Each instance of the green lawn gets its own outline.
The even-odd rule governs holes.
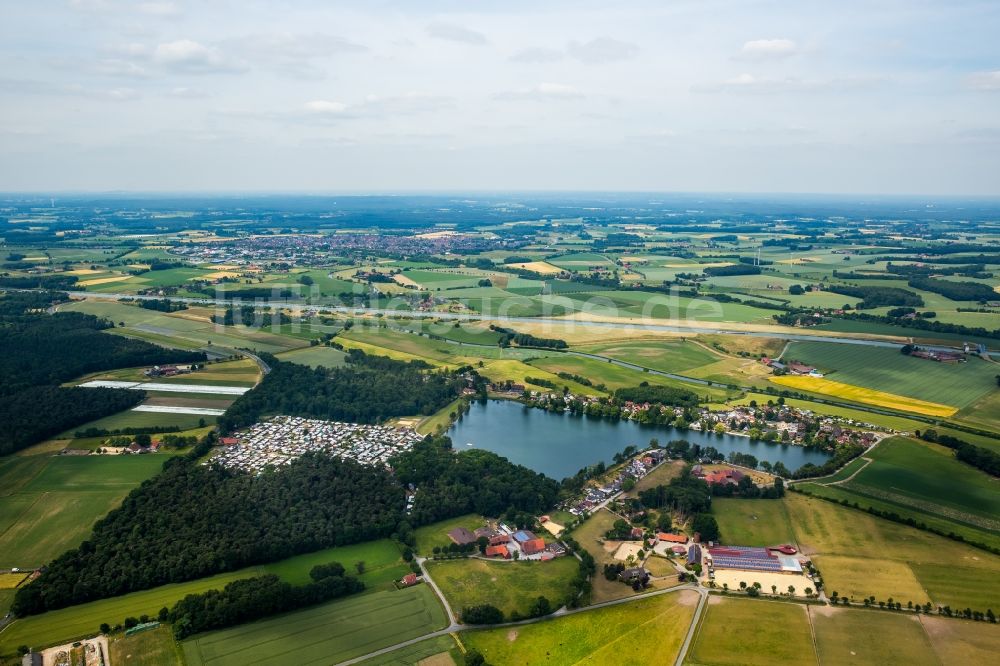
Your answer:
[[[515,611],[525,616],[534,600],[539,596],[547,597],[555,609],[567,601],[570,580],[578,573],[578,561],[572,557],[562,557],[547,562],[535,561],[516,562],[512,561],[494,562],[477,559],[466,559],[432,562],[426,565],[430,574],[448,600],[454,612],[460,615],[464,607],[484,604],[491,604],[501,609],[508,618]]]
[[[700,666],[771,666],[778,663],[803,665],[818,664],[810,636],[810,629],[806,605],[711,596],[688,657],[688,663]]]
[[[788,360],[798,360],[821,369],[828,379],[961,408],[974,402],[985,394],[996,390],[997,365],[972,356],[966,363],[948,364],[904,355],[894,349],[822,342],[792,342],[784,358]]]
[[[428,585],[419,585],[412,588],[361,594],[310,608],[219,631],[199,635],[183,642],[182,646],[188,666],[242,666],[249,663],[283,665],[287,664],[336,663],[434,631],[446,625],[446,618],[442,607]]]
[[[720,530],[720,541],[724,544],[750,546],[773,546],[794,542],[794,532],[783,501],[778,500],[756,499],[714,498],[712,502],[712,512],[718,522]]]
[[[433,546],[449,546],[452,542],[446,533],[451,530],[458,527],[464,527],[471,530],[484,526],[486,522],[483,517],[476,514],[468,514],[423,526],[414,530],[413,534],[415,541],[415,551],[425,557],[431,557]]]
[[[125,617],[146,614],[154,615],[163,607],[170,607],[186,595],[201,593],[211,589],[220,589],[233,580],[270,573],[274,573],[291,582],[300,584],[308,581],[308,572],[317,564],[339,561],[353,574],[356,561],[365,561],[365,573],[360,577],[372,592],[392,587],[389,582],[403,576],[409,569],[403,564],[396,546],[389,539],[335,548],[331,548],[265,565],[250,567],[197,580],[172,584],[66,608],[18,620],[0,634],[0,655],[12,652],[18,645],[25,644],[34,647],[41,647],[93,634],[103,621],[113,625],[122,622]]]
[[[879,666],[892,663],[918,665],[934,665],[939,663],[933,652],[931,643],[918,618],[911,615],[853,609],[838,609],[819,607],[810,607],[810,615],[816,638],[816,647],[821,664],[849,664]]]
[[[109,662],[115,666],[175,666],[181,662],[182,656],[170,628],[166,624],[158,627],[140,632],[128,637],[122,635],[110,638],[109,649]]]
[[[465,645],[481,652],[488,663],[500,665],[569,664],[673,664],[692,620],[697,598],[694,592],[680,591],[660,595],[629,603],[591,610],[519,627],[463,632],[459,637]]]

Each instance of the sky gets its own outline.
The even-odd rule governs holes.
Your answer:
[[[763,0],[555,1],[379,1],[149,0],[0,0],[0,190],[11,191],[493,191],[512,190],[757,192],[1000,195],[1000,1],[857,0],[776,2]]]

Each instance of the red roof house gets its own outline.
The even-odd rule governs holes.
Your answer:
[[[521,548],[526,555],[532,555],[540,552],[545,549],[545,544],[543,540],[539,538],[536,538],[525,541],[521,543]]]
[[[506,546],[501,544],[502,545],[494,545],[488,546],[485,552],[487,557],[501,557],[505,559],[510,559],[510,553]]]

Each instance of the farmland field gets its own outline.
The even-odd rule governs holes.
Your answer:
[[[250,567],[188,582],[170,584],[151,589],[53,611],[19,620],[0,633],[0,654],[8,654],[21,644],[36,646],[50,645],[92,634],[102,621],[114,624],[121,622],[125,617],[146,614],[154,615],[163,607],[169,607],[188,594],[197,594],[212,589],[220,589],[232,581],[268,573],[274,573],[293,583],[304,583],[310,569],[317,564],[339,561],[351,572],[356,561],[366,561],[366,572],[360,577],[371,591],[391,587],[388,582],[404,575],[409,569],[403,565],[397,549],[390,540],[381,540],[319,551],[265,565]]]
[[[0,461],[0,568],[41,566],[70,548],[74,547],[88,535],[94,522],[116,507],[130,490],[157,472],[167,458],[164,454],[144,456],[51,456],[9,457]]]
[[[943,404],[929,402],[878,390],[860,387],[824,378],[806,376],[784,375],[771,378],[772,382],[792,389],[823,394],[844,399],[902,411],[907,411],[930,416],[948,417],[956,413],[958,408]]]
[[[923,616],[921,622],[930,639],[933,649],[943,666],[967,666],[971,664],[987,664],[992,662],[1000,651],[1000,627],[993,625],[985,626],[981,623],[975,622],[956,621],[946,618]]]
[[[996,388],[997,365],[973,356],[966,363],[948,364],[904,355],[893,349],[820,342],[793,342],[789,346],[784,358],[816,366],[831,380],[848,384],[885,391],[926,401],[960,407],[965,407]]]
[[[569,582],[578,572],[578,563],[574,557],[561,557],[547,562],[535,561],[500,561],[494,562],[477,559],[461,559],[426,563],[427,569],[449,602],[454,612],[459,616],[465,607],[489,603],[501,609],[508,618],[514,611],[526,616],[532,602],[540,595],[547,597],[554,609],[560,607],[566,602],[569,591]]]
[[[718,356],[691,342],[675,341],[656,342],[612,343],[583,347],[580,351],[606,356],[630,363],[670,373],[681,373],[686,370],[718,361]]]
[[[412,588],[361,594],[302,610],[218,631],[201,634],[183,642],[182,646],[188,666],[243,666],[252,658],[254,664],[275,664],[336,663],[440,629],[446,624],[445,612],[428,585],[419,585]]]
[[[854,595],[855,601],[874,594],[878,599],[894,598],[903,602],[937,602],[931,591],[942,592],[940,575],[941,567],[949,568],[959,584],[948,587],[947,596],[964,608],[979,600],[1000,597],[1000,557],[962,543],[875,517],[864,512],[839,506],[823,500],[790,493],[784,498],[796,537],[796,542],[804,554],[811,556],[823,577],[827,594],[837,591],[841,596]],[[962,593],[976,582],[976,590]]]
[[[412,645],[395,650],[383,655],[370,658],[360,662],[361,666],[412,666],[416,664],[424,664],[423,660],[436,655],[453,651],[458,652],[455,641],[450,634],[420,641]],[[427,662],[426,666],[452,666],[456,663],[453,658],[449,661],[444,661],[442,656],[442,661]]]
[[[794,534],[784,502],[778,500],[760,499],[751,500],[727,498],[715,498],[712,502],[712,512],[719,525],[721,543],[733,545],[758,546],[772,546],[794,542]]]
[[[820,664],[852,664],[876,666],[890,663],[923,664],[932,665],[938,663],[932,649],[930,641],[921,624],[921,619],[915,616],[875,611],[811,606],[809,610],[816,637],[816,643]]]
[[[347,355],[343,352],[332,347],[322,346],[314,346],[281,353],[277,356],[280,360],[294,362],[314,368],[321,367],[331,368],[344,365]]]
[[[691,591],[677,591],[625,604],[592,610],[519,627],[464,632],[459,636],[466,646],[480,651],[488,662],[494,664],[526,664],[546,662],[557,664],[672,664],[692,619],[698,596]]]
[[[810,629],[806,606],[796,604],[711,596],[688,656],[688,663],[699,666],[770,666],[776,663],[818,664],[810,636]]]

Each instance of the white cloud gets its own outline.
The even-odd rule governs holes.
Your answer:
[[[426,30],[428,35],[434,38],[449,41],[473,45],[485,45],[488,41],[484,35],[477,31],[455,24],[439,22],[435,22],[427,26]]]
[[[328,115],[339,115],[345,113],[348,109],[348,105],[341,102],[325,100],[314,100],[307,102],[304,106],[305,110],[313,114]]]
[[[759,39],[745,42],[740,53],[741,57],[747,59],[776,59],[785,58],[795,54],[798,49],[797,44],[793,41],[789,39]]]
[[[257,55],[295,59],[305,59],[327,57],[341,54],[366,52],[367,48],[339,36],[322,33],[310,33],[306,34],[283,32],[250,35],[237,41],[245,50]]]
[[[153,16],[166,17],[172,17],[177,16],[181,13],[179,8],[174,2],[166,1],[141,2],[137,8],[141,13]]]
[[[1000,91],[1000,70],[993,70],[973,73],[967,77],[967,83],[969,87],[975,90],[986,91]]]
[[[543,82],[533,87],[500,93],[494,96],[496,99],[507,100],[532,100],[536,101],[551,100],[567,100],[584,98],[584,94],[572,85],[548,82]]]
[[[226,57],[215,47],[211,47],[189,39],[182,39],[171,42],[162,43],[156,46],[152,55],[154,61],[170,69],[190,73],[211,73],[240,71],[246,68]]]
[[[565,58],[565,53],[557,49],[543,48],[529,48],[517,52],[508,59],[513,62],[526,63],[546,63],[559,61]]]
[[[691,86],[692,92],[709,93],[729,92],[735,93],[770,94],[804,92],[833,92],[854,91],[874,88],[886,84],[887,80],[877,77],[847,77],[809,80],[792,77],[775,78],[769,77],[759,77],[748,73],[744,73],[718,83]]]
[[[129,60],[123,59],[104,59],[97,64],[96,71],[102,75],[119,77],[136,78],[147,78],[149,73],[145,68]]]
[[[635,57],[639,51],[639,47],[634,44],[606,37],[601,37],[582,43],[574,41],[569,44],[567,50],[570,56],[585,64],[592,65],[610,63],[629,59]]]

